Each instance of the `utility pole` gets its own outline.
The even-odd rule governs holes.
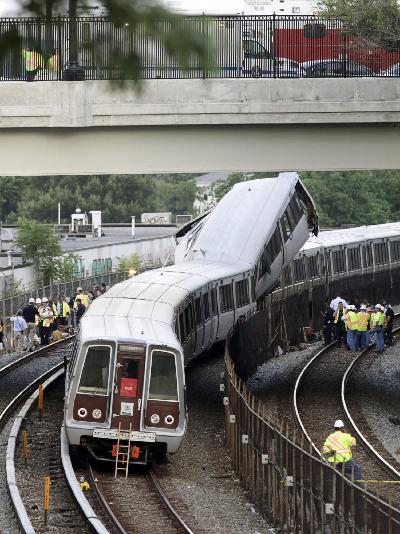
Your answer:
[[[69,81],[81,81],[85,79],[85,72],[83,68],[79,66],[78,55],[77,23],[77,0],[69,0],[69,59],[67,68],[64,71],[64,80]]]

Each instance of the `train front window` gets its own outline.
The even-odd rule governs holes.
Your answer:
[[[149,399],[158,400],[178,401],[177,387],[176,370],[175,355],[171,353],[157,350],[152,351],[152,358],[151,373],[149,389]]]
[[[81,376],[78,392],[83,393],[106,395],[108,391],[108,385],[111,351],[111,347],[107,346],[92,346],[88,348]]]

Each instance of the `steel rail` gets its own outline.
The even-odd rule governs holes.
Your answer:
[[[362,433],[352,417],[346,401],[346,387],[349,379],[353,372],[363,359],[370,351],[372,347],[370,346],[363,350],[360,354],[350,365],[347,369],[343,377],[341,387],[341,397],[342,407],[346,415],[346,418],[354,431],[367,449],[383,467],[387,471],[392,475],[394,475],[400,482],[400,472],[393,467],[388,461],[384,459]],[[400,327],[393,329],[393,333],[396,333],[400,331]],[[398,320],[400,317],[400,312],[394,315]]]
[[[335,340],[334,342],[324,347],[304,366],[297,379],[294,387],[292,399],[292,407],[295,421],[300,428],[304,435],[306,439],[307,439],[318,456],[322,456],[320,451],[316,445],[315,445],[307,431],[300,416],[298,405],[298,396],[301,384],[304,378],[311,369],[313,365],[316,361],[333,347],[337,344]]]
[[[162,488],[153,472],[149,470],[148,475],[152,482],[152,483],[158,494],[176,521],[184,530],[188,534],[194,534],[193,532],[173,507],[170,501]]]
[[[88,467],[90,480],[96,494],[101,503],[102,507],[105,511],[116,532],[120,534],[127,534],[127,532],[116,517],[101,490],[94,475],[92,467],[89,462]]]
[[[53,367],[35,379],[16,395],[4,409],[0,414],[0,425],[3,425],[11,412],[13,407],[18,404],[21,400],[29,394],[41,383],[64,366],[65,362],[63,361]],[[55,346],[64,344],[74,336],[70,336],[57,342],[56,342],[32,352],[28,354],[29,358],[23,357],[0,369],[0,378],[9,372],[23,365],[27,361],[33,357],[39,356],[53,349]]]

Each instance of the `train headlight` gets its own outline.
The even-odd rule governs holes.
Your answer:
[[[88,413],[86,408],[80,407],[77,411],[79,417],[84,418],[86,417]]]
[[[102,413],[100,409],[94,409],[92,413],[93,418],[98,419],[100,419],[102,415]]]
[[[160,420],[160,416],[157,414],[152,414],[150,419],[153,424],[158,424]]]
[[[167,415],[164,420],[167,425],[172,425],[174,422],[174,417],[171,415]]]

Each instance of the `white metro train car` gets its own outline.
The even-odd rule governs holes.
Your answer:
[[[400,262],[400,222],[332,230],[321,231],[317,236],[312,236],[303,246],[289,266],[285,268],[284,279],[284,285],[294,284],[309,280],[328,277],[332,279],[348,276],[353,273],[360,272],[374,272],[388,267],[395,263]]]
[[[130,438],[133,453],[132,462],[149,463],[152,458],[177,451],[183,439],[187,422],[184,366],[191,359],[226,337],[238,317],[254,307],[258,298],[275,284],[282,270],[293,258],[308,238],[310,230],[318,232],[318,220],[313,202],[296,173],[283,173],[276,177],[239,183],[221,200],[211,213],[193,225],[189,225],[177,248],[175,265],[146,272],[114,286],[104,295],[96,299],[83,317],[69,364],[66,382],[65,427],[71,446],[84,446],[95,458],[110,459],[116,454],[116,440],[119,433],[125,439]]]

